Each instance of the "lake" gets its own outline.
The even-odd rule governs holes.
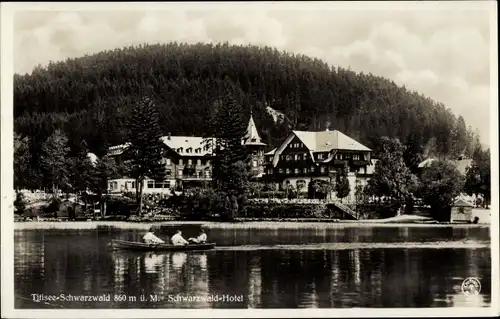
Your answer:
[[[217,243],[216,250],[201,252],[114,252],[108,245],[111,239],[139,240],[144,230],[109,227],[81,230],[59,229],[15,230],[15,308],[22,308],[297,308],[402,307],[489,307],[491,302],[491,268],[490,231],[488,227],[463,227],[361,226],[342,224],[326,227],[320,225],[297,229],[232,227],[227,225],[222,228],[212,225],[205,227],[209,240]],[[197,235],[198,226],[184,224],[164,226],[156,233],[161,239],[173,235],[176,229],[181,229],[185,238]],[[467,277],[476,277],[482,283],[479,295],[465,296],[460,286]]]

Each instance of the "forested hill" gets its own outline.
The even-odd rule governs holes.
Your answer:
[[[240,90],[239,101],[249,113],[252,108],[257,126],[266,142],[275,146],[292,129],[315,130],[328,128],[342,131],[376,150],[380,136],[399,137],[402,142],[424,147],[420,151],[431,151],[447,155],[456,154],[472,147],[477,137],[468,130],[462,118],[458,118],[442,104],[399,86],[387,79],[330,66],[320,60],[284,52],[267,47],[200,44],[192,45],[172,43],[164,45],[146,45],[113,50],[50,64],[46,67],[38,67],[30,74],[14,76],[15,132],[31,138],[30,152],[35,158],[44,140],[58,127],[62,127],[69,138],[70,147],[76,148],[84,138],[93,152],[101,155],[107,146],[124,142],[125,125],[133,105],[143,93],[153,96],[159,108],[162,130],[173,135],[204,135],[207,131],[207,117],[220,92],[222,82],[227,75]],[[285,120],[275,123],[270,113],[266,111],[269,107],[283,113]]]

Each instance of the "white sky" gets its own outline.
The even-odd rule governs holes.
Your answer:
[[[427,3],[413,4],[404,1],[404,6],[389,3],[365,4],[357,2],[349,4],[310,4],[297,8],[294,4],[270,5],[201,5],[157,4],[153,10],[143,3],[133,11],[127,6],[108,5],[103,7],[96,3],[76,10],[68,4],[59,11],[18,11],[14,17],[14,71],[18,73],[30,72],[35,65],[115,48],[132,44],[177,41],[192,43],[227,41],[234,44],[266,45],[296,53],[301,53],[320,58],[329,63],[354,70],[386,77],[445,104],[456,113],[464,116],[467,124],[479,130],[483,143],[490,144],[490,44],[490,29],[491,5],[483,1],[483,6],[479,5],[465,10],[456,3],[439,4],[439,10]]]

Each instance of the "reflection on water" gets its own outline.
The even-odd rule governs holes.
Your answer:
[[[70,308],[283,308],[407,307],[489,306],[491,301],[489,233],[488,229],[419,228],[366,228],[301,230],[247,230],[235,232],[231,230],[211,230],[208,235],[219,244],[227,246],[204,252],[113,252],[107,244],[113,238],[136,240],[141,233],[134,231],[97,230],[79,231],[22,230],[15,233],[15,287],[17,308],[38,308],[43,304],[31,302],[31,294],[93,296],[109,295],[111,300],[91,301],[50,301],[51,306]],[[477,277],[482,285],[481,295],[466,297],[461,291],[462,281],[468,277]],[[402,245],[403,241],[420,242],[423,246]],[[309,242],[309,249],[300,249],[299,242]],[[240,249],[239,245],[252,245],[252,249]],[[367,244],[372,241],[384,239],[384,243]],[[294,245],[289,249],[281,249],[284,244]],[[259,243],[270,249],[259,249]],[[389,236],[383,239],[382,232],[387,232]],[[242,300],[230,299],[242,295]],[[344,245],[338,250],[335,245]],[[479,240],[483,244],[474,246]]]

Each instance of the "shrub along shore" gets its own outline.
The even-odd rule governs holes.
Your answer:
[[[143,222],[139,223],[118,221],[87,221],[55,222],[22,222],[14,223],[14,230],[27,230],[48,229],[71,230],[75,229],[82,230],[88,230],[106,227],[121,229],[133,229],[146,230],[153,225],[162,226],[191,225],[203,225],[204,228],[211,229],[310,229],[319,228],[323,229],[340,228],[367,227],[440,227],[467,228],[480,228],[489,227],[489,224],[458,224],[436,223],[432,224],[407,221],[395,222],[385,221],[381,220],[377,222],[359,221],[342,221],[338,222],[310,221],[293,222],[288,220],[274,221],[247,221],[241,220],[237,222],[210,222],[176,221],[154,222]]]

